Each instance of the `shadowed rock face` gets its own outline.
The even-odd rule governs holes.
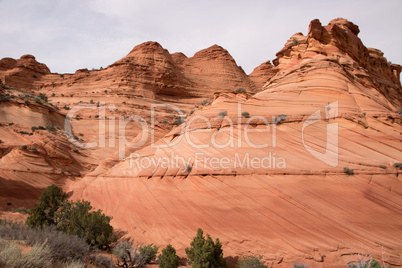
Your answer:
[[[222,242],[225,256],[260,254],[266,263],[278,267],[288,267],[297,262],[320,267],[344,267],[349,262],[358,260],[357,254],[370,254],[390,266],[401,265],[402,184],[399,169],[393,164],[401,161],[401,117],[398,113],[401,106],[400,66],[388,63],[381,51],[365,47],[358,37],[359,27],[344,19],[337,19],[324,26],[316,19],[311,22],[307,36],[297,33],[288,40],[273,62],[264,62],[247,77],[225,49],[215,45],[188,57],[181,53],[171,54],[155,42],[147,42],[136,47],[125,57],[105,69],[96,71],[81,70],[63,77],[55,74],[44,75],[31,85],[38,86],[40,92],[57,93],[51,100],[61,106],[92,100],[96,103],[107,97],[108,103],[118,103],[118,109],[109,113],[116,116],[134,113],[150,120],[147,113],[153,103],[160,102],[173,103],[186,112],[186,123],[174,128],[172,111],[160,110],[156,113],[155,131],[155,144],[148,142],[137,148],[126,149],[126,159],[119,158],[116,148],[108,147],[82,151],[83,157],[73,156],[83,177],[61,182],[74,199],[84,198],[113,217],[113,226],[126,231],[137,241],[161,245],[172,244],[181,256],[199,227]],[[94,120],[95,111],[80,113],[82,119],[73,122],[74,132],[80,133],[87,142],[97,135],[98,120]],[[6,179],[21,180],[5,172],[3,167],[0,183],[23,190],[24,184],[6,184]],[[139,126],[132,126],[128,130],[134,142],[139,139]],[[10,170],[11,157],[18,159],[17,151],[0,159]],[[194,108],[201,100],[213,98],[212,104]],[[22,113],[17,108],[2,110],[6,115]],[[257,94],[232,92],[239,86]],[[21,119],[16,127],[28,124]],[[21,84],[20,90],[32,89]],[[5,71],[12,74],[15,66]],[[12,141],[6,140],[2,149]],[[66,142],[60,136],[60,145]],[[0,131],[10,131],[8,126]]]

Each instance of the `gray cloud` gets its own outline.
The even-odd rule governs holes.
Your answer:
[[[309,1],[297,0],[282,1],[236,0],[206,1],[184,0],[160,1],[152,0],[144,1],[116,0],[112,1],[98,0],[79,1],[77,0],[61,1],[43,0],[1,0],[0,5],[0,12],[2,20],[0,27],[0,58],[7,57],[19,58],[22,54],[34,54],[38,60],[48,65],[53,72],[72,72],[80,68],[104,67],[125,56],[134,46],[146,41],[157,41],[172,53],[180,51],[191,57],[196,52],[217,43],[227,49],[248,74],[263,61],[275,59],[275,53],[281,49],[288,38],[296,32],[307,33],[309,22],[317,17],[324,24],[337,17],[344,17],[360,26],[360,37],[365,45],[381,49],[389,61],[402,64],[402,56],[399,50],[402,39],[399,28],[402,23],[402,18],[399,13],[402,9],[402,2],[398,0],[392,1]]]

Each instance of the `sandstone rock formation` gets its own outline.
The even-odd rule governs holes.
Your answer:
[[[114,216],[113,223],[136,239],[150,243],[173,244],[182,256],[196,229],[200,227],[223,242],[225,256],[260,254],[270,265],[288,267],[296,262],[325,267],[339,267],[357,259],[357,254],[371,253],[378,259],[384,258],[386,265],[401,265],[402,237],[400,233],[402,184],[399,169],[395,163],[400,162],[401,154],[400,144],[401,116],[397,113],[401,102],[397,68],[389,64],[379,52],[365,48],[358,37],[358,27],[344,19],[336,19],[323,28],[318,20],[311,23],[308,35],[295,34],[278,54],[273,67],[267,63],[254,71],[271,75],[262,91],[254,95],[227,93],[217,94],[212,105],[201,108],[186,120],[186,124],[176,128],[159,141],[160,145],[175,143],[172,147],[145,147],[101,175],[87,177],[71,186],[74,198],[85,198]],[[244,117],[243,112],[248,112],[251,118]],[[184,63],[185,57],[177,55]]]
[[[225,256],[261,255],[267,264],[277,267],[288,267],[297,262],[319,267],[339,267],[357,259],[357,254],[370,254],[390,266],[401,266],[402,238],[400,231],[402,216],[400,162],[402,88],[400,81],[401,66],[389,63],[380,50],[365,47],[358,37],[359,27],[345,19],[335,19],[324,27],[317,19],[311,22],[307,35],[298,32],[290,38],[274,60],[263,63],[247,76],[225,49],[214,45],[189,57],[181,53],[171,54],[155,42],[148,42],[137,46],[125,57],[104,69],[94,70],[81,69],[74,74],[54,74],[30,57],[22,57],[25,67],[11,59],[0,60],[0,77],[8,76],[0,94],[16,96],[0,104],[0,154],[0,196],[1,208],[6,209],[6,201],[29,206],[38,195],[39,189],[55,182],[63,186],[76,199],[84,198],[113,217],[112,224],[140,242],[164,245],[171,243],[181,256],[199,227],[222,242]],[[90,149],[75,148],[62,133],[65,116],[71,117],[75,138],[84,142],[103,142],[103,146]],[[26,104],[24,94],[32,94],[45,93],[53,105],[40,101]],[[58,126],[60,131],[37,130],[30,136],[22,133],[37,124]],[[161,103],[175,105],[180,111],[160,106],[151,117],[151,106]],[[92,105],[70,114],[74,107],[79,104]],[[121,147],[122,138],[132,146]],[[127,123],[132,115],[142,117]],[[248,91],[234,93],[240,87]],[[126,132],[120,132],[122,121]],[[38,152],[28,150],[36,145]],[[141,143],[143,135],[148,139]]]

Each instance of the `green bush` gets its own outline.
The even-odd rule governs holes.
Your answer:
[[[182,124],[186,121],[185,120],[182,116],[177,116],[179,117],[176,117],[174,122],[172,123],[177,126]]]
[[[394,167],[400,169],[402,169],[402,163],[398,162],[397,162],[393,164]]]
[[[247,93],[246,89],[242,88],[237,88],[239,89],[236,89],[235,93]]]
[[[211,237],[207,234],[205,239],[203,235],[203,232],[201,228],[199,228],[196,235],[190,245],[190,247],[185,249],[186,254],[188,259],[188,263],[194,268],[198,268],[223,267],[223,255],[222,246],[218,238],[216,239],[215,244]]]
[[[115,241],[115,237],[113,233],[113,228],[110,224],[111,217],[104,215],[101,210],[91,211],[92,207],[89,202],[84,200],[75,202],[67,201],[67,194],[63,192],[61,188],[54,185],[51,185],[43,192],[39,200],[39,204],[29,211],[29,216],[26,221],[27,225],[33,227],[40,227],[54,225],[60,230],[72,235],[76,235],[86,240],[88,244],[99,247],[108,246],[110,243]]]
[[[49,185],[44,191],[41,195],[39,199],[39,204],[29,211],[29,216],[26,221],[27,225],[33,227],[41,227],[45,225],[49,225],[58,223],[55,220],[55,215],[56,211],[60,208],[61,204],[67,199],[67,194],[63,192],[61,188],[55,185]]]
[[[202,107],[203,106],[211,104],[211,102],[207,100],[203,100],[201,103]]]
[[[148,245],[146,246],[142,246],[139,248],[139,252],[142,257],[143,257],[145,262],[148,263],[152,262],[151,261],[156,259],[156,255],[158,251],[159,247],[154,245],[155,246]]]
[[[309,268],[309,265],[308,264],[298,263],[294,263],[293,266],[293,268]]]
[[[220,117],[225,118],[223,117],[227,116],[227,111],[221,111],[219,114]]]
[[[281,122],[286,120],[287,115],[283,114],[281,114],[276,117],[274,117],[273,122],[274,124],[278,124],[281,123]]]
[[[250,118],[250,116],[249,112],[242,112],[242,116],[246,118]]]
[[[46,129],[50,132],[54,134],[57,130],[57,128],[53,125],[50,125],[46,126]]]
[[[101,247],[105,246],[106,247],[111,243],[115,241],[115,237],[113,233],[113,228],[110,224],[111,217],[107,216],[100,210],[90,212],[92,207],[88,201],[80,200],[76,202],[68,201],[63,202],[59,210],[56,214],[57,228],[69,234],[73,234],[86,239],[87,243],[94,246]]]
[[[29,213],[29,210],[24,207],[18,207],[20,208],[16,208],[11,211],[14,213],[26,214]]]
[[[344,173],[348,174],[349,175],[354,175],[354,170],[352,169],[350,169],[346,167],[344,167]]]
[[[294,46],[299,44],[300,42],[298,39],[294,38],[293,39],[293,40],[291,44],[290,45],[290,46]]]
[[[381,264],[377,261],[374,259],[373,258],[370,262],[364,265],[363,264],[363,268],[382,268]]]
[[[179,265],[179,258],[176,253],[176,251],[170,244],[168,245],[167,245],[165,249],[163,249],[161,254],[160,254],[158,258],[159,260],[159,268],[177,268]]]
[[[48,102],[48,98],[45,93],[39,93],[39,98],[45,102]]]
[[[130,241],[121,241],[114,247],[113,254],[117,259],[118,264],[117,262],[118,267],[129,267],[144,268],[146,267],[146,263],[143,257],[139,252],[139,250],[138,246],[134,246],[132,242]]]
[[[248,257],[244,257],[237,262],[236,267],[239,268],[267,268],[267,266],[260,260],[263,258],[254,256],[250,256]]]

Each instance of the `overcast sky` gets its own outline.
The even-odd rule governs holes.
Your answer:
[[[8,57],[17,58],[25,54],[33,54],[38,61],[46,64],[52,72],[71,73],[80,68],[94,68],[105,67],[125,56],[134,46],[147,41],[157,41],[171,53],[182,52],[190,58],[196,52],[217,43],[228,50],[240,66],[248,73],[267,60],[272,60],[292,34],[299,32],[307,34],[309,22],[317,17],[324,26],[331,20],[338,17],[346,18],[359,26],[361,31],[359,35],[365,45],[382,50],[389,61],[402,64],[401,46],[402,42],[402,0],[365,1],[361,0],[334,1],[318,0],[314,1],[292,0],[279,1],[267,0],[250,0],[246,1],[234,0],[166,0],[162,1],[152,0],[141,1],[137,0],[0,0],[0,58]]]

